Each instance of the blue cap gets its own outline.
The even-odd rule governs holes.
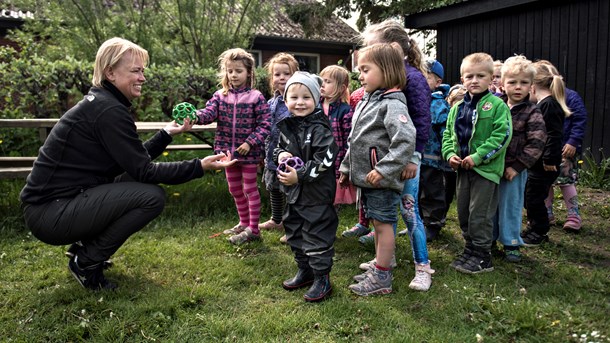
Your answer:
[[[431,60],[427,62],[428,68],[428,70],[432,73],[436,75],[441,79],[445,78],[444,77],[444,69],[441,63],[436,60]]]

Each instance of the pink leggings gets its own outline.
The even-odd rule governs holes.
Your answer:
[[[257,164],[239,164],[225,169],[229,190],[235,201],[240,221],[240,225],[250,227],[253,233],[258,234],[259,232],[258,226],[260,215],[261,201],[257,186]]]

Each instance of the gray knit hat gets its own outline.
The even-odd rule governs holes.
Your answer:
[[[313,96],[315,102],[315,106],[318,107],[320,99],[320,88],[322,84],[323,80],[319,76],[306,72],[300,71],[296,71],[290,78],[287,82],[285,86],[284,98],[286,98],[287,91],[291,85],[295,83],[299,83],[305,85],[309,89]]]

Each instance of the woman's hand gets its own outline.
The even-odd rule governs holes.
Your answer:
[[[182,125],[177,124],[175,121],[173,121],[167,124],[164,129],[170,136],[172,136],[183,132],[190,131],[195,123],[190,121],[189,118],[185,118]]]
[[[201,161],[201,165],[204,170],[215,170],[224,169],[232,166],[237,163],[237,159],[232,159],[231,153],[229,152],[226,154],[224,153],[208,156],[200,160]]]

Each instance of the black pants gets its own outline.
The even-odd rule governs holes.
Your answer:
[[[540,235],[545,235],[549,232],[550,228],[546,206],[544,201],[548,197],[549,191],[554,182],[559,174],[557,171],[544,171],[530,170],[528,173],[525,192],[525,206],[528,220],[530,224],[530,228]]]
[[[303,269],[312,268],[315,275],[324,275],[329,273],[332,267],[334,252],[334,244],[338,223],[338,218],[335,210],[332,204],[327,205],[311,206],[288,205],[283,220],[288,242],[295,256],[295,260],[299,268]]]
[[[85,190],[73,198],[62,198],[53,200],[44,204],[24,205],[24,215],[26,223],[34,236],[46,243],[53,245],[63,245],[81,241],[84,247],[78,251],[79,264],[87,265],[103,261],[110,258],[132,234],[140,230],[162,212],[165,204],[165,194],[163,189],[156,185],[133,182],[119,182],[99,186]]]
[[[445,192],[444,171],[436,168],[424,165],[421,165],[420,170],[419,199],[419,210],[424,226],[430,228],[434,227],[439,229],[444,225],[446,215]]]

